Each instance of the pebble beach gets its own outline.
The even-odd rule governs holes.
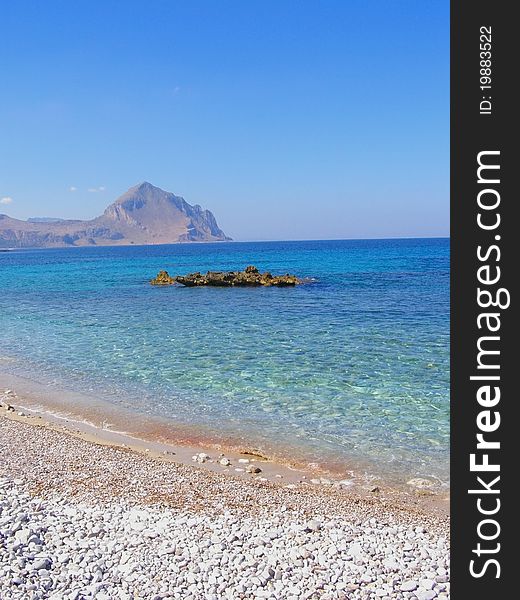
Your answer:
[[[0,413],[0,596],[2,600],[158,599],[207,600],[254,598],[291,599],[395,599],[428,600],[449,598],[449,520],[445,514],[398,504],[384,497],[362,498],[342,490],[262,481],[251,468],[250,479],[212,472],[199,466],[180,464],[121,448],[80,439],[54,427],[39,426],[11,416],[5,408]]]

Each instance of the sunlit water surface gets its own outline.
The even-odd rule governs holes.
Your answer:
[[[0,253],[0,369],[68,389],[93,394],[115,405],[119,404],[184,425],[199,426],[231,439],[244,440],[271,454],[290,451],[307,461],[336,465],[357,463],[370,474],[387,474],[402,480],[415,476],[430,476],[448,484],[449,404],[449,243],[448,239],[231,243],[136,247],[27,250]],[[277,274],[289,272],[315,280],[295,288],[216,289],[212,288],[154,288],[147,282],[162,268],[176,275],[193,271],[241,269],[250,264]]]

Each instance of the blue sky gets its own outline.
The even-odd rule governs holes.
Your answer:
[[[449,2],[429,0],[285,0],[219,1],[215,0],[35,1],[0,2],[0,211],[14,217],[49,216],[92,219],[129,187],[145,180],[212,210],[226,233],[239,240],[433,236],[449,235]]]

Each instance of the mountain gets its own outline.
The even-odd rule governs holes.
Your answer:
[[[20,248],[25,247],[57,247],[107,245],[145,245],[197,241],[201,242],[230,240],[219,227],[213,214],[198,205],[191,206],[182,198],[145,182],[131,188],[106,209],[102,215],[90,221],[72,220],[56,220],[32,219],[25,221],[11,218],[0,213],[0,247]]]

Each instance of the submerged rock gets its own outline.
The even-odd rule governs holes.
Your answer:
[[[434,482],[428,479],[419,477],[418,477],[410,479],[407,483],[407,485],[420,489],[431,488],[434,484]]]
[[[185,276],[170,276],[167,271],[160,271],[155,279],[150,280],[152,285],[171,285],[177,283],[189,287],[212,286],[218,287],[249,286],[294,286],[303,282],[294,275],[287,274],[278,276],[274,276],[268,272],[262,273],[254,266],[249,266],[243,271],[217,272],[209,271],[204,275],[199,272],[192,273]]]

